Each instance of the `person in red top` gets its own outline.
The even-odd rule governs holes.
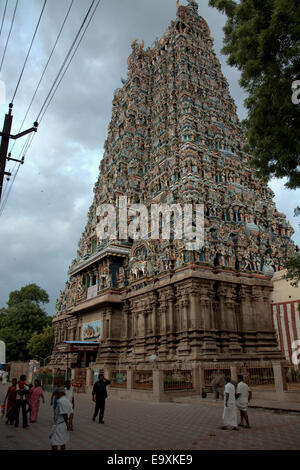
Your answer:
[[[29,392],[28,387],[26,384],[26,377],[25,375],[21,375],[19,380],[17,384],[17,389],[16,410],[16,414],[15,427],[18,427],[19,423],[19,418],[20,410],[22,407],[22,414],[23,428],[28,428],[27,413],[27,399]]]

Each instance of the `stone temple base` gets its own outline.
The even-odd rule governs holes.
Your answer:
[[[131,291],[108,294],[81,303],[69,313],[64,323],[74,325],[75,321],[84,323],[87,316],[99,319],[102,325],[102,335],[95,365],[98,367],[115,366],[121,363],[127,366],[149,367],[151,356],[156,355],[156,363],[169,367],[211,361],[225,362],[238,361],[277,360],[282,358],[272,324],[269,295],[272,290],[272,283],[268,278],[261,275],[237,274],[231,271],[213,270],[207,267],[193,266],[179,271],[174,274],[167,274],[158,280],[148,280],[146,287],[140,288],[138,280],[132,287]],[[52,360],[53,365],[64,365],[65,357],[54,354]],[[71,337],[66,331],[64,340]],[[59,318],[57,322],[62,324],[63,318]]]
[[[271,319],[269,298],[272,287],[271,281],[263,276],[247,275],[238,276],[231,272],[206,270],[196,267],[192,269],[183,270],[172,276],[168,275],[142,289],[133,290],[122,297],[122,305],[103,308],[102,312],[104,328],[103,335],[96,362],[98,365],[115,364],[119,361],[128,365],[149,365],[149,358],[153,355],[157,355],[157,362],[170,365],[187,362],[191,363],[214,360],[221,361],[259,360],[280,359],[281,357]]]

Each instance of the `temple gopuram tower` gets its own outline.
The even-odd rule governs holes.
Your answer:
[[[92,362],[99,367],[117,364],[122,355],[122,364],[148,366],[149,356],[156,354],[159,364],[174,364],[181,360],[187,363],[216,360],[225,361],[275,359],[281,358],[271,317],[269,296],[272,289],[271,279],[274,272],[281,270],[285,261],[293,251],[292,230],[284,215],[278,212],[273,201],[274,195],[265,182],[257,178],[249,164],[250,156],[244,151],[245,140],[228,84],[215,53],[208,25],[198,14],[197,2],[190,0],[187,6],[180,6],[175,20],[154,47],[146,49],[135,40],[132,44],[132,52],[128,59],[128,78],[114,94],[112,115],[99,175],[94,188],[94,199],[75,259],[69,270],[69,279],[57,302],[54,320],[55,342],[51,365],[62,367],[69,365],[86,367]],[[182,240],[98,240],[96,228],[99,221],[96,208],[105,203],[119,205],[120,196],[127,196],[130,204],[203,204],[205,219],[205,244],[199,251],[187,251]],[[75,346],[66,355],[65,341]]]

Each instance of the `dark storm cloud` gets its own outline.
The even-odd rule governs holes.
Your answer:
[[[86,222],[86,215],[93,196],[93,188],[96,178],[111,115],[111,103],[115,89],[121,87],[121,76],[126,77],[127,71],[126,60],[131,51],[130,44],[135,39],[144,40],[147,47],[163,34],[176,14],[176,0],[103,0],[83,41],[41,125],[26,159],[26,163],[20,170],[3,215],[0,220],[0,306],[4,306],[10,291],[33,281],[48,291],[52,301],[47,310],[52,313],[55,301],[66,280],[68,267],[76,255],[77,245]],[[14,131],[17,131],[36,86],[70,2],[65,0],[49,0],[14,106]],[[20,0],[18,12],[1,78],[7,86],[7,102],[6,106],[0,106],[1,116],[7,111],[7,105],[13,93],[43,2],[42,0]],[[25,127],[31,127],[84,16],[90,3],[88,0],[75,0],[70,17],[28,118]],[[222,64],[222,70],[229,82],[231,93],[237,105],[240,118],[246,117],[243,102],[245,96],[238,84],[239,72],[226,65],[226,58],[220,54],[225,18],[207,5],[208,0],[201,0],[199,4],[199,12],[208,22],[215,44],[216,52]],[[287,213],[289,220],[297,227],[292,217],[295,200],[280,182],[274,182],[271,187],[275,192],[279,210]],[[7,20],[0,41],[0,55],[7,35],[14,2],[10,2]],[[19,154],[23,143],[18,143],[14,148],[15,157]]]

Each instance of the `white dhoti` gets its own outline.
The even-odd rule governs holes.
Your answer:
[[[50,440],[51,446],[61,446],[66,444],[69,440],[69,433],[65,422],[62,423],[56,424],[55,423],[52,427],[50,435]]]
[[[230,404],[228,402],[228,407],[224,406],[223,417],[222,415],[223,422],[223,426],[230,427],[237,427],[237,412],[236,407],[234,403]]]
[[[244,402],[237,400],[236,403],[237,408],[241,411],[247,411],[248,409],[248,401],[244,401]]]

